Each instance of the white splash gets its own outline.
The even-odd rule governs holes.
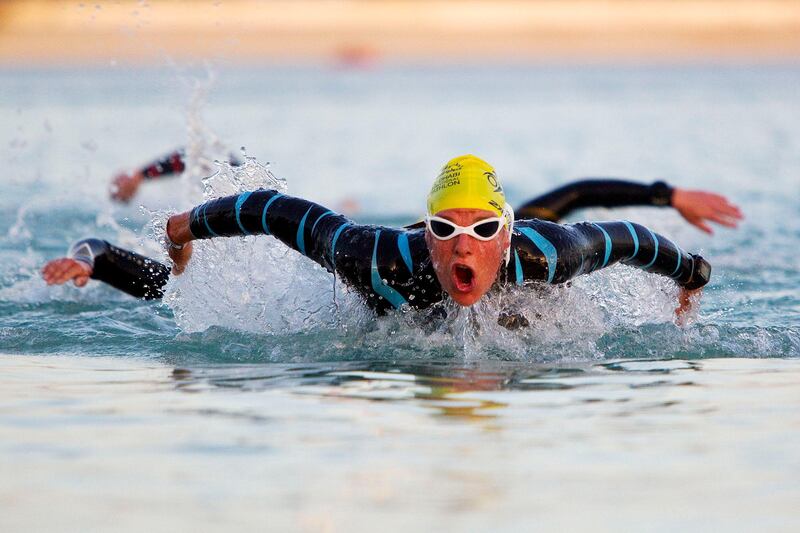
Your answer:
[[[321,267],[291,250],[271,236],[249,236],[245,237],[195,241],[192,259],[184,275],[172,277],[167,287],[164,301],[173,311],[179,327],[186,332],[200,331],[215,326],[260,333],[282,334],[319,329],[346,328],[348,323],[356,323],[359,317],[366,314],[357,297]],[[247,157],[242,166],[234,167],[227,163],[217,163],[218,171],[204,180],[204,198],[209,199],[262,188],[286,192],[286,183],[272,174],[267,165],[260,164],[255,158]],[[355,317],[344,322],[340,317]]]

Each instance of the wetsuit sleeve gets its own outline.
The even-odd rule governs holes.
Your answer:
[[[90,277],[108,284],[134,297],[149,300],[163,298],[163,288],[169,277],[170,269],[163,264],[138,254],[117,247],[103,240],[90,238],[79,241],[72,246],[68,254],[71,258],[85,263],[92,267],[93,271]]]
[[[643,226],[625,221],[592,223],[588,222],[566,225],[537,220],[517,222],[512,240],[512,254],[507,273],[510,279],[521,285],[525,280],[537,280],[552,283],[561,283],[578,275],[591,272],[619,262],[674,279],[679,285],[688,289],[694,289],[704,286],[710,279],[711,267],[702,257],[684,252],[675,243]]]
[[[336,244],[345,229],[354,225],[347,219],[320,205],[309,201],[284,195],[274,190],[259,190],[213,200],[195,207],[190,214],[190,230],[196,239],[254,235],[272,235],[288,246],[313,260],[333,272],[335,262],[334,257]]]
[[[185,169],[185,151],[182,149],[178,149],[161,158],[154,161],[142,167],[139,171],[147,181],[182,173]]]
[[[341,278],[345,283],[363,296],[367,305],[380,313],[391,308],[398,309],[407,304],[412,307],[423,308],[441,299],[442,295],[434,274],[424,238],[424,230],[408,231],[385,227],[354,224],[346,218],[320,205],[303,199],[287,196],[273,190],[260,190],[213,200],[194,208],[190,215],[190,229],[195,238],[204,238],[255,235],[271,235]]]
[[[661,180],[649,185],[617,179],[587,179],[571,183],[535,198],[518,208],[515,212],[517,219],[530,219],[535,218],[543,220],[558,221],[574,210],[591,207],[614,207],[646,205],[651,206],[667,206],[671,204],[672,188]]]

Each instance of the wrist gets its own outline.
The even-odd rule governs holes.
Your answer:
[[[177,237],[173,237],[171,234],[170,224],[173,220],[174,216],[170,216],[167,220],[165,231],[165,244],[167,249],[182,250],[185,243],[177,242]]]
[[[711,265],[700,255],[690,254],[692,261],[692,270],[689,278],[682,286],[682,288],[688,291],[693,291],[701,288],[707,284],[710,280],[712,269]]]
[[[651,185],[651,201],[653,205],[660,206],[673,206],[673,197],[676,190],[665,182],[659,180]]]
[[[165,228],[165,243],[168,248],[180,250],[188,243],[192,241],[194,237],[191,233],[189,229],[188,219],[189,213],[180,213],[182,214],[173,215],[168,218]]]
[[[94,265],[83,259],[76,258],[75,261],[83,268],[85,276],[90,277],[93,273],[94,269]]]
[[[81,240],[73,244],[67,253],[67,257],[77,262],[82,265],[86,266],[89,276],[93,273],[95,265],[95,258],[102,256],[107,252],[108,243],[98,239],[91,238]]]

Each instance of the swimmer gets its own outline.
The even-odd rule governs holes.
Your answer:
[[[494,287],[537,283],[558,284],[619,262],[673,279],[682,288],[678,315],[687,312],[691,293],[708,283],[711,267],[701,256],[684,252],[673,242],[643,226],[628,221],[564,224],[534,219],[516,221],[496,173],[488,163],[470,154],[450,160],[442,169],[429,192],[424,228],[413,229],[358,225],[320,205],[271,190],[258,190],[208,201],[187,212],[168,218],[165,237],[173,268],[96,239],[83,240],[71,248],[70,257],[49,262],[42,271],[47,284],[60,284],[72,280],[80,287],[93,277],[135,296],[148,299],[160,298],[169,274],[181,275],[191,258],[193,240],[248,235],[270,235],[332,272],[361,295],[367,305],[381,314],[391,309],[425,309],[448,297],[463,307],[473,305]]]
[[[672,187],[663,181],[657,181],[650,185],[614,178],[597,179],[583,179],[566,185],[528,201],[515,211],[518,219],[537,219],[558,222],[577,209],[597,207],[653,206],[662,207],[673,207],[686,221],[708,234],[713,234],[709,221],[734,229],[742,218],[742,212],[723,196],[710,192]],[[132,174],[120,174],[115,177],[111,189],[111,197],[118,201],[127,202],[134,196],[143,182],[178,175],[185,170],[185,151],[179,149],[145,166]],[[344,201],[340,207],[347,212],[357,211],[352,201]],[[235,167],[242,162],[231,153],[230,161]]]
[[[179,175],[186,169],[186,155],[184,149],[178,149],[149,163],[132,173],[120,173],[113,178],[110,189],[111,199],[124,203],[128,202],[135,196],[143,182],[156,180]],[[233,152],[229,157],[229,163],[233,166],[239,166],[243,163]],[[208,168],[203,167],[203,171],[211,172],[210,163]]]

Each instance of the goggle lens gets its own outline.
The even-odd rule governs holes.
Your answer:
[[[498,233],[501,227],[501,223],[496,220],[492,220],[477,225],[473,228],[475,233],[482,237],[487,239],[492,237]]]
[[[434,235],[440,238],[444,238],[448,237],[454,233],[456,229],[454,226],[445,223],[440,221],[435,220],[431,220],[429,226]]]

